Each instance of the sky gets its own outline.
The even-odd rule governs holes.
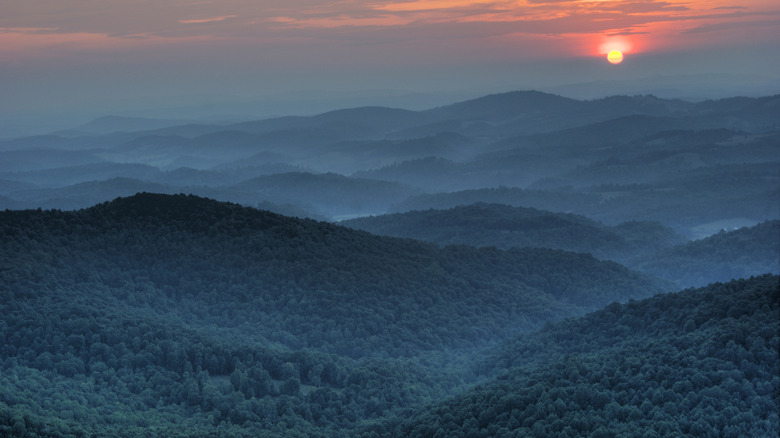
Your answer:
[[[655,77],[723,75],[751,75],[769,79],[769,87],[780,83],[780,0],[513,0],[91,0],[0,0],[0,114],[8,118],[45,114],[83,114],[146,108],[206,106],[224,102],[302,95],[345,96],[417,93],[463,95],[526,89],[540,89],[599,81],[603,93],[610,94],[610,83]],[[622,50],[625,61],[614,66],[606,61],[609,50]],[[741,76],[731,82],[750,81]]]

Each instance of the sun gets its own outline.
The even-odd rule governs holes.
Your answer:
[[[612,50],[607,54],[607,58],[610,63],[613,64],[618,64],[622,62],[623,60],[623,54],[621,51],[617,50]]]

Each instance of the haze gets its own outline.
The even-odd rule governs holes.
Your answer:
[[[780,29],[779,4],[770,0],[732,1],[483,1],[477,0],[351,1],[295,0],[282,2],[165,0],[161,1],[36,0],[0,2],[0,115],[4,121],[0,138],[71,126],[107,113],[160,117],[235,118],[288,114],[306,114],[356,104],[379,104],[419,109],[488,93],[519,89],[540,89],[582,99],[614,94],[651,92],[664,97],[706,98],[733,95],[765,95],[778,92],[780,58],[775,47]],[[619,67],[607,64],[605,54],[614,47],[623,51],[627,58]]]

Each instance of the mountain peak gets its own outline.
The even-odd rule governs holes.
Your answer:
[[[510,119],[526,113],[555,109],[559,111],[566,111],[581,105],[580,101],[556,95],[533,90],[529,91],[515,91],[489,95],[433,109],[428,111],[440,115],[445,115],[449,117],[480,119],[489,118]]]

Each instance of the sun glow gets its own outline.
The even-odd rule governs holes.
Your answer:
[[[617,50],[611,50],[607,55],[607,60],[612,64],[618,64],[622,62],[623,60],[623,54],[621,51]]]

